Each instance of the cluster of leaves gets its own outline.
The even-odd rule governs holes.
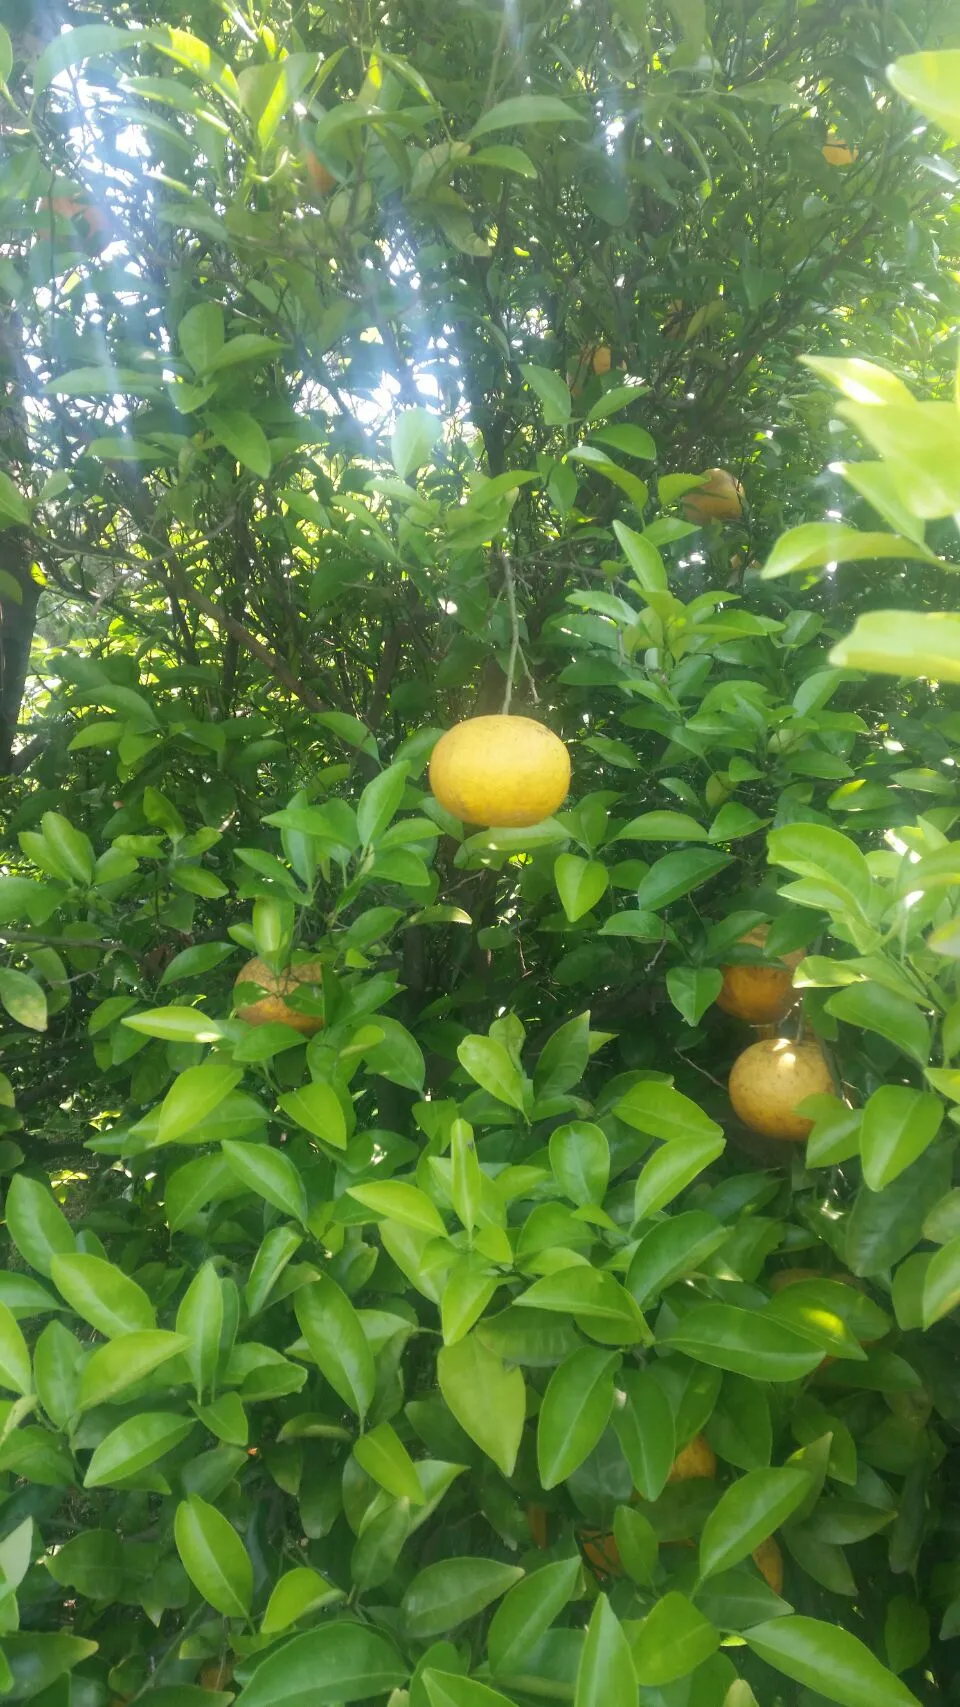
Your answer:
[[[928,676],[956,485],[954,403],[921,400],[865,354],[904,364],[917,391],[935,388],[949,302],[956,174],[885,84],[885,61],[949,26],[949,8],[806,6],[674,3],[550,7],[533,17],[491,7],[412,21],[348,7],[273,13],[255,29],[216,14],[106,21],[0,48],[10,147],[0,171],[0,288],[12,306],[3,522],[0,766],[12,765],[0,883],[0,1166],[5,1188],[0,1349],[0,1683],[9,1700],[75,1707],[143,1697],[159,1707],[295,1707],[380,1699],[399,1707],[749,1707],[750,1701],[888,1707],[947,1698],[960,1610],[950,1463],[960,1425],[957,914],[960,719],[938,687],[870,682],[880,654]],[[714,1008],[725,964],[801,948],[802,1023],[830,1047],[843,1095],[819,1098],[804,1154],[765,1144],[732,1118],[722,1076],[749,1036]],[[571,804],[530,831],[462,826],[432,800],[423,773],[440,725],[467,709],[498,709],[505,689],[567,738],[575,770]],[[845,356],[815,363],[844,393],[843,418],[883,461],[845,463],[857,523],[804,523],[778,540],[760,577],[752,553],[808,508],[829,406],[793,357],[841,342]],[[908,574],[917,629],[868,613],[850,638],[844,562],[877,562],[871,605]],[[683,504],[712,460],[746,472],[750,510],[725,528]],[[950,130],[950,54],[902,60],[895,84]],[[259,992],[248,957],[299,977],[287,1000],[305,1029],[237,1017]],[[46,576],[25,725],[15,736],[40,579]],[[844,169],[822,156],[831,133],[857,149]],[[673,1471],[690,1444],[717,1475]],[[738,942],[765,921],[765,952]],[[807,576],[795,605],[778,579]]]

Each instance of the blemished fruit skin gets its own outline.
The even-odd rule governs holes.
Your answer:
[[[753,1551],[752,1558],[770,1588],[778,1595],[782,1593],[784,1578],[784,1570],[782,1552],[773,1537],[768,1537]]]
[[[429,769],[430,787],[439,804],[462,821],[482,826],[521,828],[536,825],[552,815],[565,800],[570,784],[570,759],[565,745],[550,729],[532,719],[508,715],[486,715],[464,721],[443,735],[433,752]]]
[[[805,955],[802,949],[783,956],[775,965],[733,964],[722,966],[723,985],[715,1001],[724,1012],[751,1024],[766,1025],[783,1019],[796,999],[797,994],[792,985],[792,973]],[[768,935],[768,926],[760,925],[741,936],[738,941],[762,948]]]
[[[320,983],[322,979],[322,962],[316,960],[289,967],[280,974],[274,973],[261,959],[254,957],[242,968],[235,982],[235,987],[245,984],[255,984],[267,992],[263,997],[237,1009],[238,1016],[252,1026],[261,1026],[272,1023],[285,1025],[308,1037],[324,1027],[323,1017],[296,1011],[282,998],[302,983]]]
[[[751,1045],[738,1056],[730,1072],[728,1090],[733,1109],[745,1126],[766,1137],[792,1142],[804,1142],[812,1128],[814,1122],[795,1113],[796,1105],[812,1094],[834,1094],[835,1087],[832,1075],[819,1043],[814,1041],[796,1042],[786,1038],[763,1039]]]
[[[717,1471],[717,1461],[715,1453],[703,1434],[699,1434],[690,1441],[676,1457],[668,1477],[669,1483],[699,1478],[714,1479]]]
[[[683,495],[680,507],[685,519],[691,522],[701,524],[711,521],[726,521],[739,519],[742,513],[743,487],[727,470],[714,468],[706,471],[703,484]]]

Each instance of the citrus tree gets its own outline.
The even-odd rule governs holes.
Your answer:
[[[45,20],[24,8],[1,34],[0,290],[5,300],[0,592],[0,1114],[5,1266],[0,1283],[0,1683],[11,1702],[276,1707],[372,1700],[398,1707],[750,1707],[900,1707],[952,1698],[960,1584],[954,1559],[960,1191],[953,1186],[960,1022],[956,982],[957,656],[949,593],[958,460],[951,332],[956,315],[956,19],[938,3],[561,6],[514,7],[145,11],[133,5]]]

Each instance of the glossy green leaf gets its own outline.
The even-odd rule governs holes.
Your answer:
[[[158,1330],[148,1330],[120,1335],[94,1352],[82,1370],[79,1397],[79,1409],[86,1410],[93,1406],[108,1403],[130,1387],[141,1381],[169,1359],[186,1350],[188,1342],[182,1334]]]
[[[416,1575],[405,1591],[400,1609],[403,1627],[409,1639],[424,1640],[444,1633],[471,1619],[507,1592],[525,1573],[518,1567],[485,1558],[458,1557],[446,1559],[427,1566]]]
[[[253,1590],[253,1565],[242,1540],[228,1520],[213,1506],[195,1494],[178,1505],[174,1521],[174,1536],[177,1549],[187,1574],[203,1598],[226,1617],[245,1617],[249,1612]]]
[[[356,1309],[346,1294],[328,1274],[298,1290],[294,1300],[297,1320],[307,1342],[311,1356],[334,1391],[362,1420],[369,1409],[374,1394],[375,1374],[373,1355]]]
[[[858,1638],[838,1625],[803,1616],[787,1616],[746,1630],[743,1636],[751,1650],[779,1672],[843,1707],[917,1707],[917,1697],[885,1667]]]
[[[319,1626],[284,1643],[267,1654],[237,1698],[245,1707],[332,1707],[385,1694],[407,1682],[408,1670],[391,1641],[377,1630],[357,1622],[336,1620]]]
[[[810,1373],[822,1360],[823,1352],[794,1330],[757,1312],[731,1305],[707,1303],[695,1306],[686,1312],[678,1324],[666,1337],[668,1343],[688,1356],[712,1366],[764,1381],[793,1381]]]
[[[657,1500],[667,1482],[677,1451],[674,1413],[664,1388],[650,1370],[622,1370],[618,1377],[611,1420],[622,1451],[629,1466],[634,1485],[645,1500]]]
[[[785,1467],[749,1471],[726,1489],[704,1525],[700,1543],[700,1576],[704,1577],[727,1569],[749,1555],[797,1509],[811,1490],[813,1483],[804,1470]]]
[[[91,1488],[121,1485],[180,1444],[195,1427],[193,1418],[162,1412],[145,1412],[127,1420],[105,1435],[93,1452],[84,1479],[84,1487]]]
[[[581,1570],[579,1555],[551,1562],[516,1583],[508,1592],[494,1614],[487,1636],[487,1649],[491,1670],[505,1676],[522,1674],[524,1658],[554,1622],[573,1595]]]
[[[301,1223],[306,1222],[308,1210],[306,1192],[300,1175],[294,1163],[284,1151],[267,1145],[221,1140],[221,1150],[236,1177],[283,1214]]]
[[[848,986],[829,998],[825,1004],[827,1012],[838,1018],[867,1030],[877,1032],[924,1067],[930,1056],[930,1027],[922,1013],[915,1005],[877,983],[866,982]]]
[[[198,1126],[211,1114],[240,1081],[242,1074],[239,1069],[212,1063],[186,1069],[177,1077],[160,1106],[156,1141],[161,1144],[173,1143]]]
[[[548,1489],[556,1486],[575,1471],[594,1448],[609,1420],[614,1402],[614,1376],[620,1357],[597,1348],[584,1346],[569,1356],[552,1374],[542,1401],[537,1428],[537,1454],[541,1484]]]
[[[637,1699],[637,1682],[629,1643],[623,1629],[606,1596],[601,1594],[596,1600],[591,1615],[577,1673],[573,1707],[633,1707]]]
[[[9,1308],[4,1304],[0,1304],[0,1387],[23,1396],[31,1391],[33,1383],[30,1354],[23,1333]]]
[[[662,1596],[644,1621],[630,1630],[630,1649],[637,1679],[644,1687],[661,1687],[687,1675],[714,1653],[719,1645],[720,1635],[714,1627],[682,1593],[673,1590]]]
[[[304,1618],[342,1599],[343,1593],[318,1572],[306,1566],[299,1566],[286,1572],[278,1578],[273,1587],[260,1625],[261,1635],[275,1635]]]
[[[75,1311],[107,1338],[154,1328],[156,1321],[154,1308],[144,1290],[118,1267],[96,1256],[72,1252],[52,1255],[50,1275],[61,1294]]]
[[[345,1149],[348,1137],[346,1119],[342,1104],[333,1087],[321,1079],[300,1087],[280,1097],[279,1106],[284,1113],[311,1134],[339,1150]]]
[[[415,1505],[423,1503],[425,1498],[415,1464],[393,1427],[388,1422],[382,1422],[356,1442],[353,1449],[354,1458],[364,1471],[393,1497],[406,1499]]]
[[[524,1426],[526,1411],[525,1385],[520,1368],[511,1367],[474,1332],[452,1345],[444,1346],[438,1354],[437,1369],[440,1390],[449,1409],[465,1432],[496,1465],[505,1477],[513,1474]]]
[[[943,1119],[943,1106],[939,1098],[931,1094],[896,1085],[883,1085],[872,1094],[863,1109],[860,1145],[864,1179],[871,1190],[880,1191],[922,1155],[937,1135]]]
[[[555,1177],[564,1192],[574,1204],[583,1205],[602,1202],[609,1181],[610,1162],[609,1143],[602,1129],[592,1122],[579,1121],[555,1128],[549,1140],[550,1163]]]
[[[479,1036],[468,1036],[462,1040],[457,1049],[457,1056],[465,1071],[486,1091],[497,1100],[521,1111],[525,1105],[524,1083],[522,1077],[503,1044],[492,1038]]]

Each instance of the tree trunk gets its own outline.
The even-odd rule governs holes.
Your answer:
[[[30,573],[30,558],[25,539],[18,530],[6,530],[3,535],[0,563],[7,574],[11,575],[21,589],[21,602],[0,596],[0,776],[13,774],[16,769],[14,746],[28,669],[40,588]]]

